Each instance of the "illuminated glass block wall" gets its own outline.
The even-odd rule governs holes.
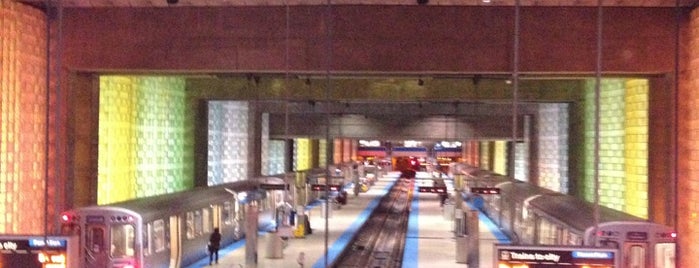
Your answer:
[[[44,180],[46,176],[46,78],[47,61],[45,59],[46,39],[46,20],[39,10],[8,0],[0,0],[0,166],[0,234],[40,234],[44,232],[44,218],[47,213],[44,209]]]
[[[298,138],[294,140],[294,171],[301,171],[308,170],[312,168],[312,163],[311,140],[304,138]]]
[[[508,160],[507,147],[507,141],[494,141],[493,143],[494,149],[493,154],[494,152],[493,159],[493,171],[498,174],[509,175],[507,167]]]
[[[647,217],[648,204],[647,189],[648,176],[647,171],[648,155],[647,151],[648,127],[647,117],[648,109],[648,81],[643,80],[605,79],[601,82],[600,93],[599,158],[600,204],[642,217]],[[594,81],[588,81],[586,88],[584,109],[585,131],[584,196],[587,200],[594,201],[594,87]]]
[[[318,144],[319,148],[318,149],[319,156],[318,157],[318,167],[326,167],[327,165],[327,140],[325,139],[321,139]]]
[[[639,79],[625,81],[625,108],[626,117],[624,130],[625,138],[625,172],[626,176],[625,185],[627,192],[625,195],[625,210],[631,214],[646,218],[648,217],[648,143],[649,123],[648,119],[649,103],[649,87],[648,80]]]
[[[490,158],[490,142],[486,141],[482,141],[480,142],[479,143],[479,149],[480,149],[479,153],[480,155],[478,160],[480,165],[478,166],[482,169],[487,170],[492,170],[491,164],[492,162]]]
[[[286,172],[285,168],[285,164],[287,160],[286,147],[286,140],[269,140],[268,145],[269,148],[268,173],[263,175],[272,175],[281,174]]]
[[[353,149],[352,151],[352,144],[350,139],[343,139],[343,146],[342,163],[351,161]]]
[[[260,139],[261,145],[261,161],[260,165],[261,167],[260,174],[265,175],[275,174],[274,173],[270,173],[269,169],[270,165],[269,160],[270,162],[269,139],[269,114],[264,112],[261,116],[261,141]]]
[[[514,179],[521,181],[529,181],[528,172],[528,167],[529,167],[527,159],[528,151],[528,143],[522,142],[517,142],[514,147],[516,159],[515,160],[515,170]]]
[[[333,162],[330,164],[335,164],[340,163],[342,162],[343,142],[343,140],[341,139],[334,139],[333,142]]]
[[[540,104],[538,110],[538,139],[539,143],[538,154],[538,161],[539,185],[552,190],[564,193],[568,193],[568,150],[568,133],[569,129],[568,104],[560,103],[552,103],[548,104]]]
[[[105,204],[132,199],[179,191],[193,187],[193,129],[187,115],[191,113],[185,101],[184,79],[176,77],[113,76],[100,76],[100,85],[98,167],[98,204]]]
[[[474,166],[478,166],[480,165],[479,160],[479,142],[474,140],[472,140],[466,143],[465,155],[466,153],[465,159],[466,163],[467,163]]]
[[[248,171],[249,111],[248,103],[240,101],[209,101],[208,110],[207,171],[207,181],[208,185],[215,185],[247,179]]]

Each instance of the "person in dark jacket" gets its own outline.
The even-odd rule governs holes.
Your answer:
[[[218,256],[219,258],[218,252],[220,248],[221,235],[219,229],[220,228],[214,228],[214,232],[210,235],[208,247],[210,260],[209,265],[211,265],[214,260],[216,264],[218,264]],[[215,259],[214,259],[214,255],[215,255]]]

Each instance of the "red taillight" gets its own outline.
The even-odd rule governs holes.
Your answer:
[[[73,219],[72,215],[65,213],[63,214],[61,214],[60,219],[61,217],[61,221],[65,222],[63,223],[68,223],[72,221]]]

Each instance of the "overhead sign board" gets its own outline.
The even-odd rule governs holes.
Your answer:
[[[260,184],[260,188],[264,190],[289,190],[289,184]]]
[[[471,193],[482,194],[500,194],[500,188],[494,187],[471,187]]]
[[[551,246],[525,246],[501,245],[495,244],[495,255],[494,253],[496,267],[521,267],[526,264],[529,267],[606,267],[610,268],[619,267],[618,253],[617,249],[605,248],[579,247]]]
[[[418,192],[425,193],[445,193],[447,192],[447,188],[444,186],[419,186],[418,188]]]

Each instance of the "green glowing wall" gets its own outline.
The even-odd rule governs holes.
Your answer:
[[[191,118],[186,115],[192,113],[186,104],[183,78],[167,77],[116,76],[101,76],[100,81],[98,179],[98,204],[104,204],[183,190],[193,187],[194,168],[193,149],[194,139]]]
[[[647,194],[648,172],[648,80],[603,79],[600,88],[599,157],[599,166],[598,171],[600,204],[609,207],[643,217],[648,217],[648,198]],[[594,202],[594,130],[595,124],[594,81],[589,81],[586,87],[584,111],[584,118],[585,138],[583,192],[585,199]]]

